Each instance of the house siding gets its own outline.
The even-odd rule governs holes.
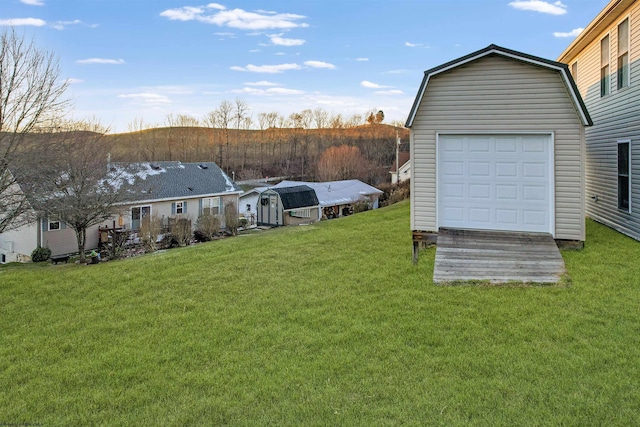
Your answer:
[[[586,149],[586,215],[640,241],[640,122],[638,118],[640,114],[640,2],[635,3],[616,12],[616,16],[608,26],[599,31],[585,48],[574,56],[563,56],[561,60],[571,63],[578,61],[577,84],[594,123],[585,133]],[[617,143],[621,140],[629,140],[631,153],[630,178],[631,195],[630,199],[631,213],[618,209],[617,160]],[[629,45],[630,83],[628,87],[617,89],[617,68],[618,26],[625,18],[629,18]],[[610,42],[610,80],[609,95],[600,97],[600,40],[608,34]]]
[[[30,260],[30,255],[37,246],[37,241],[38,227],[35,222],[33,223],[19,228],[19,229],[8,231],[0,233],[0,254],[4,254],[7,262],[24,262]]]
[[[555,153],[555,239],[584,240],[584,212],[583,175],[583,124],[559,72],[497,56],[488,56],[431,77],[428,83],[421,103],[418,107],[411,130],[411,183],[412,205],[411,230],[437,231],[436,214],[436,164],[437,160],[436,143],[437,132],[446,133],[510,132],[515,134],[531,132],[544,132],[553,134]]]

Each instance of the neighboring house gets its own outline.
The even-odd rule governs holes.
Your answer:
[[[589,115],[566,65],[497,46],[491,46],[426,71],[406,124],[411,130],[411,229],[416,233],[437,233],[440,227],[470,229],[505,230],[549,233],[558,240],[585,241],[584,204],[584,127],[592,124]]]
[[[586,130],[586,215],[640,241],[640,37],[640,1],[628,0],[612,0],[608,4],[557,59],[568,64],[593,120],[593,126]]]
[[[410,178],[410,168],[411,164],[410,159],[410,152],[400,152],[398,158],[398,164],[394,163],[389,172],[391,176],[391,183],[394,184],[404,182]],[[396,168],[397,165],[399,169],[399,174]]]
[[[238,196],[242,190],[214,163],[183,163],[175,161],[169,162],[126,164],[133,169],[129,179],[137,179],[141,183],[140,192],[135,201],[122,206],[119,214],[108,220],[87,230],[86,250],[98,248],[99,227],[112,227],[115,222],[117,227],[127,230],[136,231],[140,228],[142,219],[151,215],[156,215],[166,227],[171,219],[184,218],[191,220],[194,228],[197,217],[203,213],[223,214],[225,206],[233,202],[238,207]],[[77,252],[75,232],[56,218],[41,218],[38,222],[12,231],[0,234],[0,254],[5,262],[30,260],[30,254],[38,245],[50,248],[53,256]],[[115,168],[125,164],[114,164]]]
[[[327,218],[335,218],[348,215],[353,212],[353,205],[360,203],[366,203],[369,209],[377,209],[379,205],[379,196],[384,192],[361,181],[355,180],[348,180],[325,182],[313,182],[283,181],[274,187],[277,188],[289,187],[299,185],[306,185],[314,190],[318,199],[320,208],[318,219]]]
[[[267,189],[260,194],[257,206],[257,225],[275,226],[309,224],[318,221],[320,209],[318,199],[314,190],[308,186],[304,185],[298,185],[279,188],[271,188]]]
[[[255,225],[257,221],[257,205],[260,194],[270,187],[256,187],[252,189],[244,192],[240,194],[239,199],[239,210],[240,216],[246,218],[249,222],[250,225]]]

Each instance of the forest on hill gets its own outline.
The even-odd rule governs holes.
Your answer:
[[[113,146],[112,161],[143,161],[147,162],[164,161],[199,162],[213,161],[237,180],[257,179],[270,176],[294,176],[311,180],[360,179],[373,185],[389,182],[389,169],[395,160],[397,139],[401,140],[400,149],[404,151],[409,149],[409,130],[400,126],[373,122],[351,127],[306,128],[302,127],[270,127],[258,130],[205,127],[199,126],[175,126],[147,129],[126,133],[104,135],[105,143]]]

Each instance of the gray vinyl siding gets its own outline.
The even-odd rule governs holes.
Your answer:
[[[432,77],[428,82],[421,104],[417,109],[411,130],[411,191],[412,195],[411,222],[412,230],[437,231],[436,216],[436,136],[438,132],[472,133],[477,132],[510,132],[514,133],[541,132],[553,133],[555,152],[555,239],[584,240],[584,195],[583,191],[584,129],[579,115],[559,72],[499,56],[488,56]]]
[[[594,125],[586,130],[585,138],[586,142],[586,215],[640,241],[640,4],[636,4],[625,10],[620,12],[616,20],[604,30],[583,50],[572,60],[579,63],[578,86],[593,120]],[[630,140],[631,163],[630,167],[631,205],[631,213],[618,209],[617,154],[617,143],[621,140]],[[617,25],[627,17],[629,18],[630,51],[630,86],[617,90]],[[600,41],[607,33],[610,38],[610,94],[600,98]]]

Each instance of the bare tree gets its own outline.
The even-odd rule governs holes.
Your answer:
[[[324,110],[320,108],[316,108],[313,112],[313,119],[315,123],[316,128],[319,129],[324,128],[327,126],[328,122],[328,113]]]
[[[317,167],[318,171],[318,178],[323,181],[341,180],[361,178],[371,166],[367,159],[363,156],[358,148],[354,146],[342,145],[330,147],[322,154]]]
[[[38,193],[38,197],[34,197],[34,206],[41,215],[58,218],[75,231],[80,260],[84,262],[84,253],[87,229],[113,216],[134,193],[132,185],[130,171],[123,167],[110,164],[109,156],[112,148],[104,137],[106,130],[96,123],[81,122],[65,125],[60,133],[52,135],[48,143],[56,146],[46,149],[57,154],[50,156],[46,165],[42,165],[39,172],[43,178]]]
[[[222,168],[227,167],[229,162],[229,126],[232,120],[233,116],[233,105],[228,100],[223,100],[220,104],[219,108],[215,110],[216,122],[219,127],[223,129],[225,137],[226,153],[226,161],[223,166],[222,145],[220,145],[219,158],[218,164]]]
[[[0,233],[19,227],[32,220],[31,207],[27,201],[26,187],[20,188],[20,184],[33,179],[33,155],[39,153],[30,146],[33,141],[29,136],[35,132],[47,131],[54,118],[62,114],[68,105],[68,101],[62,98],[69,82],[60,80],[60,71],[57,59],[54,54],[37,48],[34,44],[17,35],[14,28],[0,33]]]

